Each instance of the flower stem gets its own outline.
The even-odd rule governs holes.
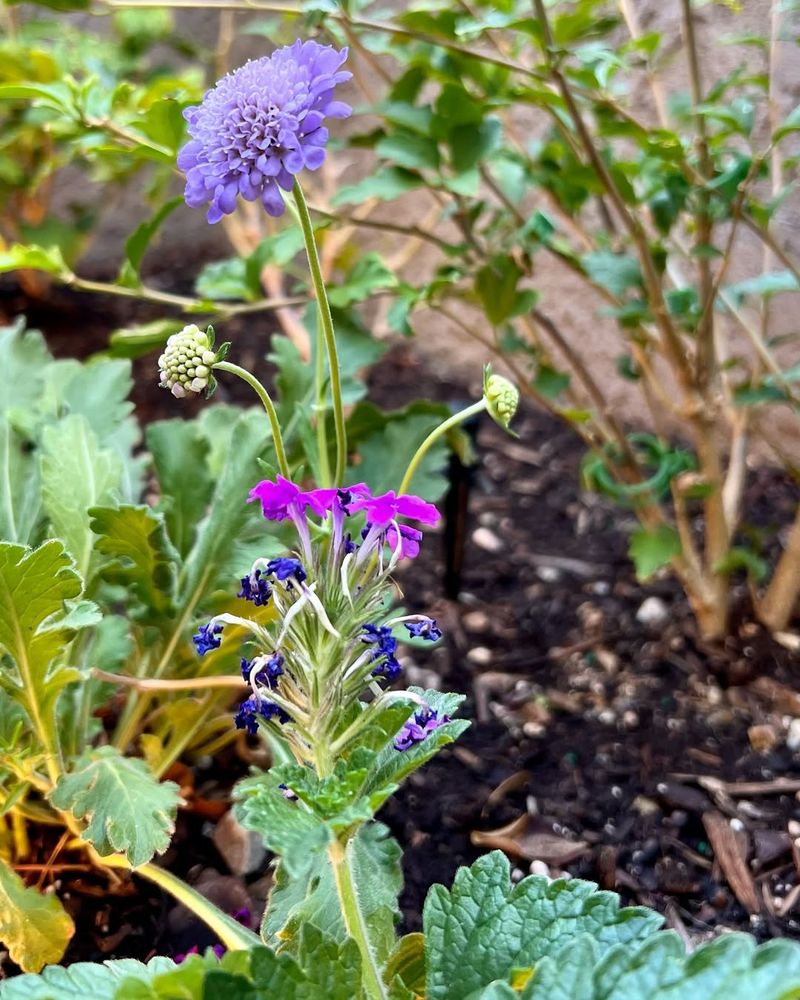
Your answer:
[[[408,489],[415,474],[422,460],[434,443],[452,428],[485,410],[487,405],[484,397],[477,402],[469,406],[450,417],[433,430],[420,445],[410,462],[398,490],[399,495],[403,493]]]
[[[349,844],[346,848],[337,839],[329,846],[328,853],[333,872],[341,909],[348,935],[357,943],[362,961],[362,982],[367,996],[373,1000],[387,1000],[387,992],[369,938],[363,914],[360,907],[357,888],[354,880],[352,866],[352,852]]]
[[[299,182],[295,179],[293,193],[303,234],[307,256],[318,307],[318,327],[315,377],[317,392],[318,439],[320,443],[320,464],[323,474],[324,485],[343,484],[347,454],[347,441],[341,390],[341,378],[337,348],[331,312],[324,283],[312,224],[308,207]],[[336,438],[336,456],[335,477],[331,480],[326,447],[323,447],[325,439],[325,416],[322,401],[322,384],[324,372],[321,359],[323,343],[327,351]]]
[[[249,950],[261,944],[260,938],[176,876],[164,869],[152,863],[146,863],[133,870],[137,874],[156,884],[185,906],[209,927],[229,950]],[[126,859],[118,854],[99,859],[105,867],[132,870]]]
[[[226,361],[219,361],[213,365],[214,370],[221,370],[238,376],[254,389],[262,403],[269,419],[280,473],[287,479],[291,478],[284,448],[283,440],[276,410],[273,401],[264,387],[250,372],[236,365]]]

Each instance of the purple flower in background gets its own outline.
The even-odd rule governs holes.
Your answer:
[[[411,622],[405,622],[405,627],[411,636],[434,642],[440,640],[443,634],[435,619],[427,617],[420,617],[419,621]]]
[[[420,543],[422,539],[422,532],[407,525],[399,525],[396,529],[394,525],[390,525],[386,531],[386,542],[393,553],[397,548],[399,540],[401,558],[416,558],[420,550]]]
[[[443,715],[440,719],[436,710],[423,705],[403,727],[394,741],[394,748],[400,752],[406,751],[416,744],[425,740],[429,734],[450,721],[448,715]]]
[[[234,211],[239,195],[249,201],[260,200],[270,216],[282,216],[285,207],[281,191],[291,192],[295,175],[305,168],[316,171],[324,162],[328,130],[323,125],[325,118],[346,118],[352,111],[346,103],[332,99],[335,87],[353,75],[340,69],[347,57],[347,51],[299,39],[292,45],[277,49],[271,56],[251,61],[223,78],[206,94],[201,104],[184,110],[191,138],[178,155],[178,166],[186,175],[185,201],[191,208],[210,203],[207,218],[211,224]]]
[[[192,638],[199,656],[202,656],[213,649],[220,648],[221,644],[221,640],[219,637],[223,630],[222,624],[210,622],[206,625],[200,626],[196,634]]]

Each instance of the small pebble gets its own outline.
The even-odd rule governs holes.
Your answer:
[[[786,739],[786,745],[792,752],[800,750],[800,718],[793,718],[790,722]]]
[[[467,654],[467,659],[471,662],[479,666],[487,666],[492,662],[493,656],[491,650],[485,647],[479,646],[470,650]]]
[[[469,631],[474,632],[484,632],[488,631],[490,624],[489,616],[482,610],[474,610],[465,614],[462,619],[463,626]]]
[[[502,551],[504,547],[504,543],[496,534],[486,527],[479,527],[473,532],[472,537],[473,542],[480,548],[492,554],[496,554]]]
[[[775,728],[768,724],[758,724],[749,727],[747,731],[749,741],[751,746],[757,753],[764,754],[768,753],[777,746],[779,739],[779,735]]]
[[[640,606],[636,613],[636,620],[641,624],[648,626],[655,626],[661,624],[666,621],[669,616],[669,610],[664,601],[654,595],[646,599]]]
[[[561,571],[555,567],[543,565],[536,568],[536,574],[544,583],[556,583],[561,577]]]
[[[532,861],[529,868],[530,874],[535,875],[550,877],[550,869],[546,863],[538,859]]]

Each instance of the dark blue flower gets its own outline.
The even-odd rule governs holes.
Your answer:
[[[206,653],[221,646],[221,640],[219,637],[223,630],[222,624],[210,622],[209,624],[199,627],[198,631],[192,638],[196,648],[198,655],[202,656]]]
[[[344,538],[343,547],[344,545],[344,551],[346,555],[355,552],[357,549],[357,545],[352,539],[350,533],[347,533]]]
[[[404,623],[411,637],[417,637],[434,642],[442,638],[443,634],[436,620],[431,618],[426,617],[416,622],[408,622]]]
[[[244,729],[251,735],[256,735],[258,728],[257,720],[259,716],[267,720],[275,717],[282,725],[291,720],[290,716],[278,705],[262,696],[257,696],[253,694],[248,697],[240,706],[234,717],[236,729]]]
[[[255,684],[273,689],[277,683],[277,679],[283,672],[283,658],[277,651],[263,664],[259,668],[254,678]],[[249,684],[251,681],[251,677],[254,661],[249,661],[245,658],[241,658],[240,665],[243,679]]]
[[[394,748],[398,751],[402,752],[425,740],[429,734],[450,721],[448,715],[443,715],[440,719],[436,710],[423,705],[403,727],[394,741]]]
[[[350,106],[333,99],[334,88],[352,75],[339,69],[347,57],[347,49],[338,50],[313,41],[299,41],[276,50],[271,56],[251,61],[223,78],[206,94],[201,104],[184,110],[191,139],[178,154],[178,166],[186,175],[185,201],[193,208],[210,203],[206,219],[212,224],[234,211],[239,196],[249,201],[260,200],[269,215],[280,216],[284,211],[282,191],[291,192],[295,175],[305,168],[316,171],[324,162],[328,130],[323,125],[325,118],[346,118],[351,112]]]
[[[241,578],[241,589],[237,596],[242,599],[252,602],[256,607],[265,606],[268,602],[271,595],[271,589],[266,578],[262,577],[261,569],[257,569],[253,574]]]
[[[267,574],[271,576],[274,575],[278,581],[288,581],[291,577],[301,583],[308,577],[300,561],[293,558],[278,558],[269,561],[267,568]],[[287,585],[291,587],[291,583]]]
[[[401,667],[394,654],[397,648],[397,641],[393,636],[391,628],[387,626],[378,626],[368,623],[362,626],[364,634],[360,637],[365,644],[375,644],[376,648],[370,656],[373,661],[381,661],[372,672],[374,676],[383,676],[390,682],[394,681],[399,675],[401,671]]]

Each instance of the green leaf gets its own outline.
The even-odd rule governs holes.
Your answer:
[[[161,319],[128,327],[118,328],[111,333],[109,339],[109,349],[111,354],[116,357],[127,358],[136,358],[149,353],[157,348],[163,348],[169,336],[178,331],[178,322],[173,319]]]
[[[0,859],[0,941],[7,949],[12,960],[27,972],[38,972],[45,964],[59,962],[75,929],[72,921],[56,896],[43,894],[33,888],[29,888],[15,872]],[[7,995],[0,984],[0,992],[5,1000]]]
[[[117,507],[92,507],[87,511],[91,518],[90,529],[97,537],[96,550],[114,561],[103,565],[101,572],[104,579],[120,584],[139,602],[136,617],[145,618],[150,625],[158,616],[171,616],[174,612],[179,557],[167,534],[163,515],[157,513],[147,506],[124,505]]]
[[[362,440],[359,448],[361,461],[357,468],[358,477],[369,483],[375,495],[390,489],[397,488],[410,461],[419,446],[427,436],[441,421],[440,417],[432,414],[412,413],[405,418],[393,420],[384,427]],[[448,450],[443,440],[430,449],[415,474],[411,484],[415,493],[431,501],[439,499],[448,487],[445,473]]]
[[[478,125],[470,124],[457,125],[450,132],[448,141],[451,163],[454,170],[460,173],[470,170],[490,155],[501,144],[502,134],[502,124],[498,118],[488,117]]]
[[[51,367],[53,360],[39,331],[24,331],[24,320],[0,329],[0,369],[4,373],[0,383],[0,413],[6,414],[11,410],[27,411],[39,400],[44,388],[46,371]]]
[[[106,444],[133,411],[133,403],[127,399],[133,385],[130,360],[96,357],[78,366],[74,374],[65,384],[61,392],[61,403],[68,413],[83,416],[101,444]]]
[[[478,270],[475,279],[475,290],[490,321],[496,326],[502,323],[512,315],[517,304],[518,294],[517,286],[522,274],[512,257],[495,257],[491,262]]]
[[[103,746],[85,754],[78,760],[69,774],[63,775],[49,797],[55,808],[71,812],[76,819],[89,821],[83,835],[102,856],[117,851],[125,853],[132,866],[138,867],[166,849],[169,843],[178,806],[181,802],[178,786],[172,782],[158,782],[141,759],[124,757],[114,746]]]
[[[138,284],[141,262],[148,247],[164,221],[178,206],[184,203],[184,198],[176,197],[163,204],[152,217],[140,225],[127,239],[125,245],[126,262],[119,280],[130,279],[122,283],[129,283]]]
[[[83,584],[60,540],[49,540],[33,551],[16,544],[0,541],[0,645],[14,662],[14,669],[0,670],[0,683],[4,682],[9,693],[32,714],[43,719],[50,718],[55,700],[61,688],[75,678],[75,671],[65,668],[53,670],[51,666],[75,631],[96,622],[99,616],[84,604],[78,605],[84,612],[78,620],[71,615],[69,601],[80,596]]]
[[[674,557],[680,554],[682,550],[679,536],[676,530],[669,525],[663,524],[651,530],[641,527],[634,530],[631,535],[628,553],[634,564],[638,581],[643,582],[650,578],[657,570],[669,564]]]
[[[595,251],[581,256],[580,261],[590,279],[597,284],[606,289],[614,296],[621,297],[631,288],[641,288],[643,283],[642,273],[638,261],[630,257],[608,251]]]
[[[440,156],[437,143],[433,139],[408,131],[399,130],[382,138],[375,144],[375,152],[380,156],[393,161],[397,166],[411,170],[428,169],[437,170],[440,164]]]
[[[182,557],[187,557],[193,543],[197,526],[207,511],[214,485],[207,463],[208,447],[196,422],[180,420],[168,420],[151,423],[146,432],[147,446],[152,455],[158,477],[161,494],[159,509],[163,512],[171,540]]]
[[[54,534],[60,538],[73,556],[82,575],[88,579],[94,547],[94,537],[90,527],[89,507],[107,503],[119,486],[122,474],[122,464],[118,455],[112,450],[100,448],[97,438],[84,416],[75,413],[45,428],[42,437],[41,473],[43,506],[52,524]]]
[[[52,83],[9,83],[0,85],[0,99],[21,100],[29,100],[35,102],[37,106],[45,107],[64,114],[69,118],[74,114],[71,89],[64,83],[60,82]],[[79,0],[83,7],[88,6],[89,0]],[[60,0],[51,0],[54,6]],[[63,0],[66,5],[72,0]]]
[[[798,105],[788,115],[774,133],[772,139],[773,142],[778,142],[787,135],[800,130],[800,105]]]
[[[371,296],[376,290],[396,287],[398,281],[396,277],[388,268],[379,254],[372,252],[362,255],[348,275],[346,281],[329,289],[328,295],[331,306],[340,309],[345,309],[354,303],[363,301]]]
[[[27,544],[33,541],[34,532],[39,523],[42,512],[38,462],[32,453],[29,442],[13,428],[9,420],[0,415],[0,537],[12,541]]]
[[[460,868],[450,891],[439,885],[433,885],[424,904],[423,921],[426,943],[426,1000],[464,1000],[496,980],[508,981],[513,970],[535,967],[545,956],[557,954],[563,946],[580,935],[587,935],[605,950],[618,943],[628,948],[650,936],[661,925],[662,917],[641,907],[620,909],[617,895],[598,891],[594,884],[577,879],[552,881],[542,876],[529,876],[512,887],[509,860],[498,850],[479,859],[471,868]]]
[[[116,1000],[118,989],[123,981],[137,980],[144,983],[160,973],[176,968],[174,962],[169,958],[155,957],[146,964],[130,959],[113,960],[100,963],[81,962],[65,967],[56,965],[50,966],[39,975],[23,975],[6,981],[0,985],[0,997],[4,1000]]]
[[[537,965],[533,977],[520,1000],[753,1000],[793,1000],[800,995],[800,947],[794,942],[779,940],[757,947],[752,937],[741,934],[726,934],[686,955],[683,942],[673,931],[658,932],[637,947],[617,946],[607,951],[586,936],[564,946],[559,953],[543,958]]]
[[[267,941],[294,951],[301,927],[310,924],[323,927],[337,940],[343,942],[347,937],[331,866],[325,853],[315,854],[312,865],[300,876],[292,877],[281,860],[275,870],[275,879],[262,925],[262,935]],[[401,849],[384,825],[374,822],[361,827],[349,845],[353,873],[360,904],[379,963],[385,961],[395,944],[395,924],[399,918],[398,895],[402,887]]]
[[[759,275],[725,287],[725,291],[734,298],[737,304],[741,304],[748,296],[760,296],[766,299],[783,292],[795,292],[800,290],[800,284],[792,273],[788,271],[777,271]]]
[[[47,248],[35,245],[14,244],[8,250],[0,251],[0,273],[11,272],[22,269],[26,269],[42,271],[64,278],[71,277],[71,272],[64,261],[59,247],[55,246]],[[0,87],[0,97],[2,97],[2,87]]]
[[[395,167],[385,167],[371,174],[362,181],[352,185],[346,185],[339,188],[332,202],[334,206],[350,203],[357,204],[372,198],[376,198],[383,201],[393,200],[408,191],[420,187],[423,183],[422,178],[417,174]]]
[[[204,266],[195,282],[195,293],[212,301],[255,301],[262,297],[259,287],[253,287],[248,271],[247,262],[244,258],[237,257],[209,263]]]

